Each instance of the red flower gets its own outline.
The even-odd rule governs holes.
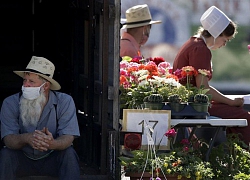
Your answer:
[[[127,78],[123,75],[121,75],[120,78],[120,85],[125,84],[123,83],[127,82]]]
[[[144,64],[140,64],[138,68],[138,70],[141,70],[145,68],[145,65]]]
[[[182,68],[182,72],[181,73],[182,77],[191,76],[196,76],[198,74],[197,70],[196,70],[191,66],[186,66]]]
[[[151,63],[147,64],[144,68],[146,71],[147,69],[149,73],[148,78],[149,79],[151,79],[153,75],[154,76],[158,76],[159,73],[158,72],[157,65],[154,63]]]
[[[174,130],[176,129],[171,129],[167,131],[164,135],[168,137],[168,138],[175,137],[175,135],[178,133]]]
[[[132,59],[130,62],[134,62],[140,64],[141,64],[141,61],[139,61],[143,58],[139,56],[133,58]]]
[[[173,72],[173,75],[177,76],[179,80],[183,78],[185,77],[183,77],[181,72],[183,71],[179,69],[177,69],[177,70]]]
[[[137,71],[137,67],[131,67],[127,69],[127,71],[130,75],[132,72],[136,72]]]
[[[174,167],[178,166],[178,164],[179,163],[175,162],[173,163],[172,164],[173,168]]]
[[[161,57],[155,57],[154,59],[150,58],[150,61],[152,61],[157,65],[161,63],[161,62],[165,62],[165,60]]]
[[[182,139],[181,142],[181,144],[185,145],[189,145],[190,143],[188,139]]]

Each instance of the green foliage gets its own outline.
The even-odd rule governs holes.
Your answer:
[[[149,97],[145,99],[147,99],[146,103],[147,102],[162,102],[163,100],[163,96],[160,94],[152,94],[146,97]]]
[[[143,172],[145,164],[146,164],[147,155],[147,151],[141,150],[135,150],[130,152],[133,154],[133,158],[121,156],[119,158],[121,161],[121,165],[124,166],[125,170],[125,172],[129,173],[130,172]],[[155,158],[151,156],[153,155],[152,154],[149,154],[149,156],[147,164],[145,171],[148,172],[152,171],[151,170],[151,168],[152,160]]]
[[[207,95],[203,94],[196,94],[194,97],[194,102],[197,103],[208,103],[209,101],[209,99]]]
[[[201,179],[205,180],[208,179],[213,179],[213,174],[210,163],[204,161],[199,157],[195,151],[191,152],[185,152],[180,150],[176,151],[173,151],[169,153],[162,153],[157,155],[157,157],[148,152],[144,150],[132,150],[133,158],[125,157],[118,157],[121,161],[121,165],[124,166],[125,172],[128,173],[135,172],[142,173],[144,169],[145,164],[147,163],[145,170],[145,172],[151,172],[153,167],[155,173],[157,170],[161,173],[160,166],[166,176],[168,174],[176,175],[177,174],[184,177],[188,177],[190,180]]]
[[[178,87],[171,87],[171,88],[167,86],[163,86],[158,89],[158,93],[162,95],[165,102],[169,101],[169,97],[173,95],[176,95],[177,94],[181,100],[181,102],[188,102],[189,98],[193,93],[193,89],[189,90],[184,86],[181,86],[177,88]]]
[[[246,150],[247,146],[241,141],[237,135],[233,134],[227,136],[227,142],[223,143],[217,147],[214,147],[212,151],[210,157],[210,161],[212,165],[213,163],[213,171],[215,175],[216,179],[231,180],[236,180],[248,179],[246,178],[250,176],[250,153]]]
[[[209,158],[209,162],[203,161],[207,151],[207,144],[204,142],[196,140],[192,142],[188,142],[188,141],[184,139],[180,142],[176,142],[170,147],[172,147],[170,152],[159,153],[155,156],[151,154],[144,150],[138,150],[132,151],[133,155],[133,158],[124,157],[120,157],[121,163],[124,167],[126,172],[143,172],[144,167],[147,161],[145,172],[152,172],[152,166],[155,171],[160,168],[163,170],[164,174],[177,174],[181,177],[186,177],[190,179],[199,180],[215,179],[218,180],[250,180],[250,154],[248,150],[246,150],[247,146],[239,138],[236,134],[231,134],[227,136],[227,141],[213,148]],[[174,136],[171,136],[170,143],[173,142]]]
[[[168,102],[173,103],[180,103],[181,101],[181,99],[179,95],[177,94],[172,94],[174,95],[170,95],[168,99]]]
[[[136,110],[136,107],[141,105],[142,104],[145,97],[151,95],[149,94],[153,93],[151,88],[147,86],[137,86],[139,87],[131,88],[127,94],[127,98],[128,108],[132,109],[135,108]]]

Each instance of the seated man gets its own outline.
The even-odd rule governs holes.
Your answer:
[[[61,180],[80,179],[80,171],[78,157],[72,146],[73,139],[80,135],[76,114],[75,105],[71,96],[63,93],[52,91],[50,90],[58,90],[62,87],[53,78],[55,68],[52,62],[42,57],[33,57],[24,71],[13,71],[23,78],[22,93],[18,93],[8,97],[3,102],[0,116],[1,124],[1,137],[6,147],[2,148],[0,155],[0,180],[11,180],[17,177],[28,176],[37,176],[42,175],[59,177]]]

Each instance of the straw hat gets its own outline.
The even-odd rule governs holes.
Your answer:
[[[132,28],[139,27],[151,24],[157,24],[162,22],[160,21],[153,21],[147,4],[142,4],[144,5],[137,5],[130,8],[126,11],[126,22],[123,26],[122,28]]]
[[[50,89],[53,90],[57,90],[61,89],[61,87],[59,83],[53,79],[53,76],[55,68],[54,64],[45,58],[41,57],[32,56],[32,57],[30,61],[25,70],[21,71],[12,71],[21,77],[23,78],[25,72],[29,72],[34,73],[42,77],[47,80],[51,83]]]
[[[208,31],[214,38],[217,38],[225,29],[229,24],[231,20],[224,14],[221,10],[214,6],[211,6],[208,10],[204,12],[204,13],[200,19],[200,21],[204,29]]]

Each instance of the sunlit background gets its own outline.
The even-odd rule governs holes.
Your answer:
[[[220,90],[227,94],[250,94],[250,55],[248,51],[247,45],[250,44],[250,0],[172,0],[121,0],[121,17],[125,19],[125,11],[132,6],[140,4],[148,4],[153,20],[161,20],[162,24],[153,25],[151,31],[149,40],[143,48],[142,46],[142,54],[146,57],[155,57],[160,56],[172,64],[173,61],[181,45],[195,33],[200,25],[200,17],[210,6],[215,5],[221,10],[238,25],[238,33],[235,38],[224,47],[218,50],[212,51],[213,56],[212,60],[213,64],[213,79],[211,80],[211,84]]]

